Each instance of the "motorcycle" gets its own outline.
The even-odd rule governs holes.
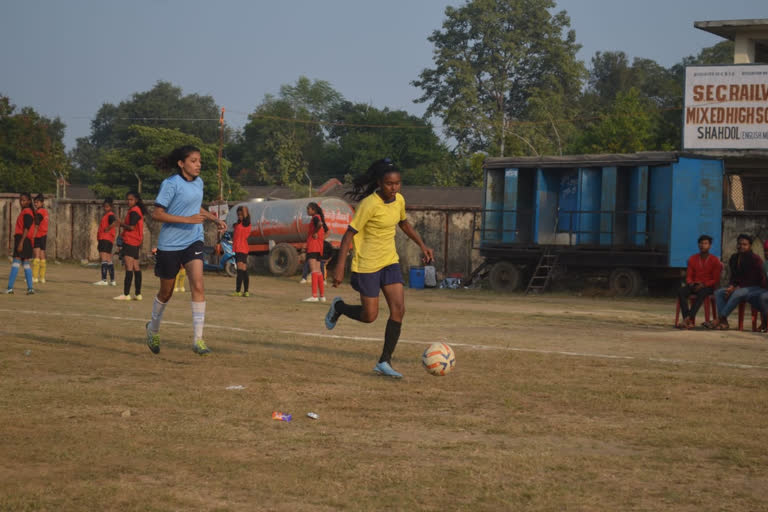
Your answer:
[[[204,271],[224,271],[230,277],[234,277],[237,271],[236,264],[235,255],[232,244],[232,234],[226,231],[217,247],[212,247],[208,246],[204,247]],[[218,263],[211,263],[210,261],[215,254],[219,254]]]

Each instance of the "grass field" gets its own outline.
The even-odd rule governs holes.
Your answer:
[[[161,354],[154,355],[145,347],[143,334],[158,282],[146,270],[144,302],[111,301],[121,288],[91,286],[99,269],[49,264],[49,280],[36,295],[0,296],[0,510],[280,510],[646,510],[651,511],[768,510],[768,337],[742,332],[687,332],[671,329],[674,307],[670,299],[594,299],[554,294],[531,298],[463,290],[406,290],[407,315],[393,365],[406,376],[401,382],[378,377],[371,372],[380,351],[386,315],[370,326],[342,318],[334,332],[323,328],[324,305],[299,303],[310,289],[294,280],[251,276],[252,298],[229,298],[235,281],[219,275],[207,275],[206,340],[214,353],[204,359],[192,353],[189,294],[177,294],[165,312]],[[440,340],[453,345],[458,365],[449,377],[431,377],[421,369],[419,357],[427,343]],[[291,423],[271,420],[273,410],[293,414]],[[337,294],[353,300],[356,294],[346,285]],[[3,263],[0,278],[5,280],[9,266]]]

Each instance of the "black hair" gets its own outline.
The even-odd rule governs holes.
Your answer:
[[[135,191],[131,191],[126,194],[126,198],[128,196],[133,196],[136,198],[137,202],[136,206],[138,206],[143,215],[146,215],[147,211],[145,204],[143,202],[141,197],[139,193]]]
[[[236,212],[237,213],[238,213],[243,210],[244,214],[242,224],[245,228],[251,225],[249,209],[245,206],[242,205],[237,207]],[[236,224],[240,222],[239,218]]]
[[[699,243],[705,240],[710,242],[711,244],[713,240],[714,239],[710,236],[705,234],[702,234],[698,239],[698,241]]]
[[[158,159],[155,165],[161,169],[177,171],[176,172],[181,175],[182,171],[178,164],[179,161],[184,161],[191,154],[195,152],[199,153],[201,152],[199,148],[193,145],[185,145],[176,148],[167,155]]]
[[[312,208],[320,217],[323,228],[326,233],[328,232],[328,227],[325,220],[323,211],[319,204],[315,202],[310,202],[307,206],[308,208]]]
[[[345,194],[353,200],[359,201],[374,192],[378,186],[379,180],[383,179],[386,174],[393,173],[400,173],[400,171],[389,158],[374,161],[365,173],[353,179],[353,190]]]
[[[38,194],[38,195],[34,197],[34,200],[37,201],[44,202],[45,199],[43,194],[41,193]]]
[[[102,204],[107,204],[111,206],[113,206],[114,201],[112,197],[106,197],[103,202]]]
[[[27,197],[31,202],[32,198],[32,197],[30,193],[28,192],[21,192],[19,195],[20,199],[22,197]]]
[[[748,241],[750,245],[753,243],[753,239],[750,235],[741,233],[737,237],[737,241],[744,239]]]

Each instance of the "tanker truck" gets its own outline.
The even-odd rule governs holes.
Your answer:
[[[329,229],[325,239],[337,250],[355,211],[348,203],[338,197],[323,197],[321,198],[306,198],[290,200],[264,200],[258,199],[239,203],[229,210],[226,220],[227,226],[231,231],[237,220],[237,207],[244,206],[248,208],[251,219],[251,231],[248,241],[250,255],[267,255],[268,269],[274,276],[289,276],[295,274],[300,264],[299,252],[305,248],[310,218],[306,213],[307,204],[315,201],[323,210],[326,223]]]

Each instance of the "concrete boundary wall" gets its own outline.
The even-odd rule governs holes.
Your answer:
[[[480,208],[421,207],[408,209],[408,220],[421,235],[427,245],[433,248],[436,257],[435,266],[439,275],[458,274],[466,276],[482,261],[477,250],[473,250],[474,232],[480,221]],[[96,234],[103,213],[102,200],[46,199],[46,206],[50,214],[50,224],[47,245],[47,258],[52,259],[98,262]],[[13,233],[16,219],[20,210],[17,194],[0,194],[0,256],[7,258],[12,254]],[[396,244],[403,270],[406,274],[411,266],[422,266],[419,248],[398,229],[396,237]],[[141,251],[142,259],[146,259],[155,245],[160,225],[147,218],[145,222],[144,242]],[[213,244],[216,238],[215,226],[206,222],[206,243]],[[115,201],[115,214],[121,219],[125,216],[127,209],[126,201]],[[152,200],[145,198],[145,203],[151,206]]]

